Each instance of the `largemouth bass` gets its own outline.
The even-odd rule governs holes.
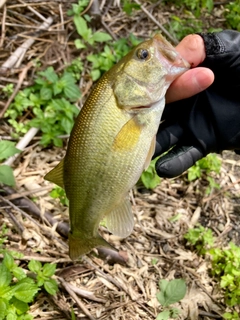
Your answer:
[[[155,149],[155,138],[160,122],[165,103],[165,93],[171,82],[188,69],[189,65],[166,39],[158,34],[151,39],[140,44],[103,75],[92,91],[77,118],[70,136],[65,158],[51,171],[44,178],[64,188],[69,201],[70,226],[69,241],[69,255],[73,260],[99,246],[111,246],[98,234],[98,228],[101,220],[105,218],[107,228],[110,232],[121,237],[126,237],[132,232],[134,225],[134,220],[128,195],[128,191],[135,185],[144,169],[148,167]]]

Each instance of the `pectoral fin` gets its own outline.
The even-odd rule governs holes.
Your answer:
[[[133,148],[134,148],[138,141],[141,133],[141,125],[136,121],[135,117],[134,117],[124,124],[124,125],[119,132],[115,138],[113,146],[113,150],[120,151],[129,151]]]
[[[63,173],[64,158],[57,166],[45,175],[44,179],[54,183],[62,188],[64,188]]]
[[[134,220],[132,211],[131,204],[128,198],[125,198],[115,209],[106,216],[106,226],[110,232],[114,234],[115,235],[122,237],[126,237],[130,235],[133,229],[134,225]]]
[[[148,154],[146,160],[145,159],[144,170],[146,170],[148,168],[152,159],[152,157],[155,151],[156,141],[156,137],[154,136],[153,140],[152,140]]]

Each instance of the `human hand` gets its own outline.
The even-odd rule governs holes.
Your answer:
[[[224,150],[229,150],[240,149],[240,48],[240,32],[227,30],[219,33],[187,36],[178,46],[179,52],[195,67],[200,64],[200,67],[191,69],[185,73],[174,82],[167,93],[167,102],[176,102],[167,104],[162,118],[164,121],[160,126],[157,136],[155,156],[159,155],[173,147],[170,152],[158,160],[156,164],[156,170],[159,175],[163,177],[174,177],[180,174],[189,168],[197,161],[211,152],[220,152]],[[176,101],[183,98],[184,100]]]
[[[203,39],[200,35],[194,34],[186,36],[177,46],[176,50],[180,53],[182,57],[190,63],[191,69],[184,73],[173,82],[167,92],[166,97],[166,103],[169,103],[183,99],[188,98],[202,91],[212,84],[214,78],[214,74],[210,69],[203,67],[197,67],[206,59],[205,47]]]

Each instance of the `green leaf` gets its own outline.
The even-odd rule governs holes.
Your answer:
[[[187,288],[186,287],[185,281],[182,279],[176,279],[169,281],[162,279],[164,280],[160,280],[160,286],[161,292],[157,294],[157,298],[159,302],[162,306],[168,306],[172,304],[181,300],[185,296]],[[167,281],[168,283],[165,282]]]
[[[0,161],[1,161],[10,157],[17,153],[19,153],[22,151],[15,147],[15,143],[14,143],[10,141],[1,140],[0,143]]]
[[[52,89],[48,87],[42,87],[40,90],[40,95],[41,99],[46,101],[47,100],[51,100],[52,98]]]
[[[25,278],[16,283],[15,288],[14,296],[21,301],[28,303],[33,301],[33,299],[36,294],[39,290],[38,286],[35,283],[33,279],[29,278]]]
[[[164,310],[166,311],[161,311],[163,312],[159,313],[156,319],[157,320],[168,320],[170,317],[170,311],[168,310]]]
[[[124,0],[123,7],[123,11],[127,13],[129,15],[131,15],[133,10],[134,9],[138,10],[142,7],[141,6],[135,3],[130,3],[130,1],[128,0]]]
[[[14,259],[13,259],[12,255],[7,252],[6,253],[5,251],[4,256],[3,262],[5,266],[6,266],[9,271],[11,271],[15,265]]]
[[[26,275],[24,271],[21,267],[17,267],[17,266],[13,268],[12,272],[15,277],[19,280],[20,280],[26,277]]]
[[[100,70],[98,69],[94,69],[96,70],[92,70],[91,73],[92,80],[95,81],[100,78],[101,74]]]
[[[144,186],[148,189],[153,189],[158,186],[160,182],[160,178],[157,174],[155,168],[155,164],[158,159],[159,158],[154,158],[156,159],[152,160],[148,168],[142,173],[141,178],[140,178]]]
[[[41,271],[42,267],[42,265],[40,261],[34,260],[30,260],[29,264],[28,262],[28,267],[30,271],[35,272],[36,274]]]
[[[12,305],[14,306],[18,315],[20,315],[28,311],[29,309],[29,308],[28,304],[24,302],[17,299],[18,298],[13,297],[11,300]]]
[[[8,287],[11,282],[12,278],[12,276],[10,272],[5,265],[5,264],[2,263],[0,266],[0,290],[4,288]],[[1,291],[0,294],[1,296]]]
[[[13,171],[11,167],[7,165],[0,165],[0,183],[6,184],[6,185],[10,186],[14,186],[15,184],[15,179],[13,173]]]
[[[45,277],[49,277],[53,276],[56,270],[56,264],[45,263],[43,267],[43,274]]]
[[[86,46],[80,39],[76,39],[74,42],[75,45],[77,49],[82,49],[86,48]]]
[[[4,319],[7,313],[8,303],[8,301],[4,299],[1,299],[0,297],[0,320]]]
[[[58,80],[58,76],[54,70],[53,67],[49,67],[44,71],[42,71],[37,74],[47,79],[49,83],[50,84],[54,83]]]
[[[56,281],[53,279],[48,279],[50,280],[46,280],[44,283],[44,287],[47,292],[52,295],[55,295],[58,290],[58,286]]]
[[[83,37],[84,40],[87,40],[85,39],[87,34],[88,34],[88,29],[86,21],[81,16],[77,15],[75,15],[73,19],[74,21],[74,23],[76,27],[78,34]]]
[[[94,41],[99,42],[105,42],[113,39],[112,38],[109,34],[108,34],[104,32],[95,32],[92,37]]]
[[[80,98],[81,94],[79,87],[75,84],[71,84],[71,85],[64,87],[64,93],[67,98],[68,98],[72,101],[76,101]]]

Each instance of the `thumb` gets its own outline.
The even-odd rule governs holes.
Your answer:
[[[200,150],[193,146],[182,146],[180,147],[176,146],[164,156],[162,157],[157,161],[155,166],[157,174],[161,177],[166,178],[172,178],[178,176],[195,164],[195,162],[204,157],[203,153]]]

